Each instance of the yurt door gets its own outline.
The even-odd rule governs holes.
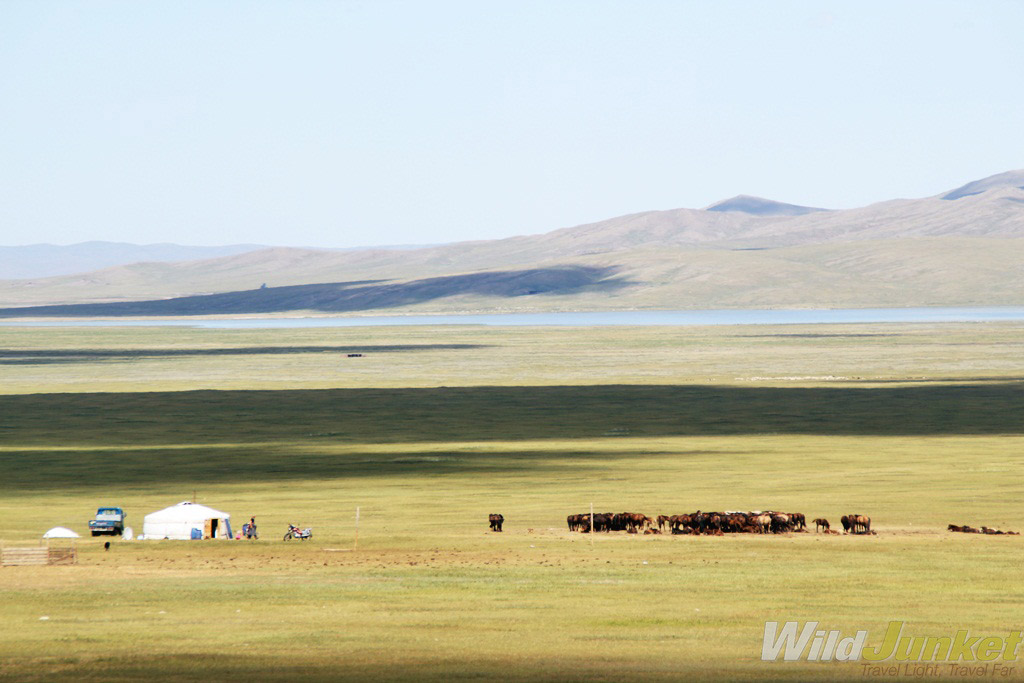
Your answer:
[[[205,522],[204,534],[204,538],[213,538],[216,527],[216,519],[206,519]]]

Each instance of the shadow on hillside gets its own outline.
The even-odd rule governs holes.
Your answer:
[[[885,384],[900,385],[933,384],[1012,384],[1024,382],[1024,376],[989,376],[967,377],[961,376],[957,377],[940,377],[900,379],[847,378],[839,381],[844,384],[887,385]]]
[[[494,472],[601,462],[602,458],[634,457],[641,466],[643,454],[604,451],[602,445],[622,438],[775,435],[886,436],[1016,435],[1024,433],[1024,382],[985,384],[798,388],[616,385],[588,386],[182,392],[0,395],[0,489],[100,484],[116,479],[141,485],[169,481],[338,477],[374,475],[444,474],[469,471]],[[514,454],[441,454],[437,452],[375,456],[359,452],[358,445],[530,441],[579,440],[579,453],[550,455],[536,449]],[[337,445],[356,445],[355,455],[333,455]]]
[[[609,267],[563,266],[522,270],[486,272],[423,279],[399,283],[381,281],[329,283],[267,288],[151,301],[39,306],[0,309],[0,317],[70,317],[232,315],[309,310],[340,313],[407,306],[449,297],[467,295],[509,298],[538,295],[558,295],[614,291],[633,283],[614,276],[617,269]]]
[[[0,445],[58,444],[87,446],[168,444],[338,441],[348,443],[389,443],[553,439],[600,439],[626,435],[641,437],[770,434],[883,435],[1024,434],[1024,382],[866,387],[767,387],[631,385],[221,391],[0,395]]]
[[[40,349],[28,350],[0,349],[0,365],[34,365],[107,361],[127,361],[147,358],[225,356],[278,355],[325,353],[344,355],[357,353],[363,354],[419,352],[446,350],[463,350],[484,348],[489,345],[473,344],[419,344],[415,345],[362,345],[341,347],[335,346],[304,346],[212,348],[136,349]]]
[[[708,677],[709,665],[703,661],[681,663],[678,657],[665,666],[654,667],[645,651],[631,657],[594,657],[595,642],[617,636],[606,629],[584,628],[568,633],[551,629],[552,638],[563,637],[569,642],[588,641],[585,649],[559,655],[555,645],[540,653],[517,656],[512,664],[502,648],[490,646],[496,633],[505,638],[538,637],[533,624],[518,615],[510,620],[507,605],[478,617],[479,605],[488,605],[484,597],[496,582],[493,569],[426,570],[426,566],[389,565],[386,579],[374,576],[375,560],[364,565],[368,578],[345,582],[343,593],[337,587],[337,570],[332,567],[331,579],[302,574],[301,582],[291,578],[302,598],[289,598],[289,609],[314,615],[324,601],[339,602],[349,609],[382,612],[382,585],[394,586],[408,577],[411,586],[402,589],[416,600],[416,610],[439,614],[438,624],[417,625],[413,636],[402,635],[409,629],[407,610],[394,610],[402,616],[377,617],[370,632],[345,633],[352,619],[323,620],[324,624],[339,623],[331,637],[334,642],[299,656],[268,649],[232,647],[237,634],[219,635],[218,643],[227,643],[214,652],[210,648],[167,655],[168,646],[138,654],[111,653],[98,661],[94,654],[80,655],[77,648],[59,657],[10,658],[11,680],[54,679],[39,675],[74,667],[75,678],[86,680],[173,680],[260,681],[272,683],[354,681],[529,681],[716,680],[757,679],[762,672],[752,667],[722,666],[723,675]],[[188,582],[187,599],[255,605],[279,601],[282,590],[278,581],[250,581],[244,584],[222,578],[216,581]],[[307,631],[285,623],[258,621],[244,627],[246,639],[308,640]],[[98,610],[109,609],[108,583],[95,583],[76,594],[76,603]],[[549,590],[569,579],[552,579],[550,569],[539,576],[529,574],[515,582],[515,590],[528,583]],[[435,634],[444,641],[434,644],[434,657],[404,643],[422,639],[421,632]],[[389,649],[378,655],[373,649],[380,626],[390,628]],[[472,609],[472,626],[457,629],[447,623]],[[456,647],[460,634],[473,628],[475,648]],[[458,593],[425,590],[416,587],[427,580],[430,586],[458,585]],[[477,571],[488,578],[482,589],[466,577]],[[457,556],[444,555],[445,566],[456,567]],[[574,589],[583,580],[575,573],[571,578]],[[348,656],[349,647],[359,651],[359,657]],[[594,582],[605,582],[600,572]],[[244,590],[244,598],[234,597]]]
[[[518,450],[514,452],[490,452],[485,450],[440,452],[436,450],[378,454],[343,454],[310,452],[271,445],[223,448],[199,447],[191,449],[133,449],[82,453],[54,452],[0,452],[0,469],[6,485],[19,491],[73,487],[109,487],[114,484],[136,486],[228,483],[241,481],[265,482],[302,480],[317,481],[371,477],[418,478],[425,482],[453,475],[478,475],[485,478],[518,473],[545,473],[555,477],[593,471],[599,478],[601,465],[624,460],[637,460],[659,454],[596,450],[573,452],[538,450]],[[31,460],[32,468],[19,467],[27,458]],[[715,451],[716,456],[729,455],[739,452]],[[695,450],[692,455],[707,454]]]

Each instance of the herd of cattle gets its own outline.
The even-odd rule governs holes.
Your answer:
[[[658,534],[667,532],[672,534],[721,535],[728,533],[774,533],[805,532],[807,528],[805,515],[801,513],[788,513],[772,511],[750,511],[703,512],[699,510],[691,514],[647,516],[640,513],[586,513],[569,515],[566,520],[570,532],[590,533],[592,524],[594,532],[625,531],[629,533]],[[862,534],[875,534],[871,529],[871,519],[863,515],[844,515],[841,520],[845,533]],[[834,534],[839,532],[831,530],[828,520],[820,518],[813,520],[816,530]]]
[[[703,512],[699,510],[693,514],[647,516],[640,513],[593,513],[571,514],[567,518],[569,532],[590,533],[592,524],[595,532],[623,531],[634,534],[661,534],[667,532],[674,535],[686,534],[723,535],[727,533],[772,533],[807,532],[807,527],[804,514],[769,511],[750,511]],[[878,535],[871,527],[871,518],[863,515],[851,514],[840,517],[844,534]],[[947,529],[952,532],[974,533],[993,535],[1020,535],[1019,532],[995,530],[985,526],[979,528],[949,524]],[[815,526],[815,531],[828,534],[838,534],[826,518],[817,518],[811,521]],[[501,514],[491,513],[489,517],[490,529],[501,533],[504,518]]]
[[[973,533],[995,535],[1020,535],[1019,532],[998,530],[983,526],[979,529],[966,525],[960,526],[952,524],[948,524],[948,530],[954,532]]]

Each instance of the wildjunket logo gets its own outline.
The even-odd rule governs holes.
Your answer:
[[[972,635],[964,628],[950,635],[936,636],[903,635],[904,621],[891,621],[879,644],[868,647],[869,631],[859,630],[852,636],[845,636],[838,630],[818,630],[818,622],[805,622],[801,629],[799,622],[785,622],[780,629],[779,622],[765,622],[761,659],[765,661],[785,661],[864,661],[865,676],[900,676],[900,668],[907,669],[902,675],[921,676],[939,675],[939,666],[920,662],[945,663],[941,671],[950,675],[985,675],[1005,677],[1014,674],[1014,668],[1001,663],[1016,661],[1024,636],[1020,630],[1003,635]],[[957,671],[968,666],[959,662],[993,662],[990,672],[986,663],[984,673]],[[909,663],[905,665],[883,666],[878,663],[890,660]]]

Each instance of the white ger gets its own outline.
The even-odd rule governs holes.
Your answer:
[[[186,501],[145,516],[144,521],[142,538],[148,540],[159,540],[163,539],[180,540],[216,538],[221,539],[231,539],[230,514],[200,504]]]

